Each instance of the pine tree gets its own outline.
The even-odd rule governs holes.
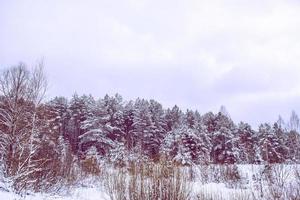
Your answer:
[[[200,164],[209,164],[209,152],[211,147],[210,140],[204,129],[203,131],[193,128],[191,128],[186,125],[182,124],[182,125],[168,132],[167,136],[165,137],[161,147],[161,153],[171,158],[174,162],[185,165]]]
[[[201,151],[198,157],[198,162],[201,164],[207,164],[211,163],[211,159],[210,154],[212,147],[212,136],[208,131],[207,127],[203,122],[203,118],[199,113],[197,110],[195,113],[195,129],[197,136],[199,139],[199,144],[198,144]]]
[[[288,131],[290,132],[286,132],[286,137],[285,144],[288,149],[288,154],[289,160],[295,163],[299,164],[300,162],[300,137],[299,133],[298,133],[294,131]]]
[[[225,164],[231,164],[236,162],[236,159],[234,153],[234,132],[235,127],[234,124],[231,119],[219,112],[215,117],[214,122],[215,126],[214,128],[215,130],[212,135],[212,148],[211,153],[212,159],[214,163]]]
[[[195,128],[196,123],[195,118],[195,113],[191,110],[187,110],[184,116],[184,122],[183,122],[187,127],[193,129],[191,128]]]
[[[133,123],[134,125],[134,105],[133,101],[129,101],[124,107],[122,119],[123,119],[123,123],[121,126],[122,130],[124,133],[125,141],[125,145],[128,151],[132,151],[133,149],[136,145],[134,134],[133,132],[134,128]]]
[[[69,109],[71,120],[70,118],[69,131],[68,138],[70,142],[72,150],[75,154],[77,154],[79,149],[79,142],[80,142],[79,138],[84,132],[85,134],[85,127],[83,124],[88,117],[90,116],[94,106],[95,102],[92,96],[88,96],[84,95],[83,96],[79,96],[75,93],[72,98],[70,102]]]
[[[165,113],[165,119],[167,127],[166,132],[170,131],[178,127],[179,127],[182,122],[183,118],[183,114],[182,112],[176,104],[172,109],[167,109]]]
[[[146,100],[142,99],[138,99],[135,101],[134,110],[133,127],[134,127],[132,132],[135,138],[135,142],[136,144],[134,152],[141,155],[143,159],[148,157],[150,153],[148,150],[146,138],[151,136],[152,135],[151,131],[152,125],[151,114],[149,110],[149,102]]]
[[[255,142],[256,142],[255,138],[255,134],[254,130],[252,130],[250,125],[246,123],[240,122],[242,123],[239,123],[237,131],[237,143],[236,143],[238,150],[238,162],[244,164],[255,163],[256,161],[257,160],[255,150],[256,152],[256,147]]]
[[[283,152],[280,146],[283,144],[281,144],[279,139],[275,133],[273,128],[268,124],[261,124],[259,127],[258,138],[258,142],[260,149],[261,154],[263,161],[267,162],[268,163],[280,163],[284,161],[284,156]]]
[[[145,142],[145,147],[149,157],[153,160],[158,160],[159,158],[159,151],[161,144],[162,141],[166,133],[167,126],[165,120],[165,114],[161,104],[153,100],[150,100],[149,105],[149,113],[151,117],[151,124],[146,135],[145,136],[146,141]]]
[[[205,126],[207,131],[210,136],[212,136],[212,134],[216,131],[217,127],[215,126],[217,126],[216,121],[216,116],[211,112],[204,114],[202,118],[202,122],[204,126]]]
[[[47,126],[45,128],[45,132],[47,132],[48,140],[52,142],[49,143],[55,144],[55,149],[54,149],[57,153],[57,158],[53,155],[53,164],[54,164],[53,168],[59,167],[60,173],[61,176],[65,176],[69,175],[70,167],[70,162],[72,155],[70,144],[68,138],[68,130],[70,119],[70,114],[68,108],[69,107],[67,98],[61,97],[55,97],[54,99],[46,103],[44,107],[42,116],[44,116],[46,121]],[[52,149],[46,145],[45,146],[46,149]],[[54,158],[57,159],[58,160],[54,160]]]
[[[49,132],[57,132],[55,133],[65,138],[66,138],[67,134],[67,130],[70,118],[68,110],[68,101],[66,98],[62,97],[55,97],[54,99],[47,103],[45,107],[48,121],[47,122],[50,129]]]
[[[119,143],[123,142],[124,136],[121,126],[123,124],[122,119],[123,114],[122,113],[123,110],[122,105],[122,98],[118,94],[113,97],[107,95],[102,99],[101,99],[94,104],[90,104],[90,111],[87,117],[82,123],[81,128],[86,131],[79,137],[80,141],[80,149],[82,153],[86,152],[91,146],[95,146],[100,154],[103,156],[109,156],[111,150],[116,147]]]

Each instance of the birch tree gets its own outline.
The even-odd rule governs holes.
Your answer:
[[[33,160],[34,155],[38,147],[36,138],[39,133],[37,123],[37,109],[44,98],[47,86],[47,82],[43,70],[43,63],[39,63],[32,71],[28,70],[24,63],[20,63],[18,66],[12,67],[3,71],[0,76],[0,90],[1,100],[0,104],[1,138],[1,156],[5,171],[5,175],[11,179],[17,191],[22,191],[31,182],[27,179],[36,171],[41,170],[36,167],[41,160]]]

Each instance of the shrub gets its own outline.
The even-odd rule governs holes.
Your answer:
[[[288,194],[287,182],[290,176],[290,172],[289,171],[288,166],[282,165],[267,165],[265,168],[264,173],[265,171],[264,176],[267,183],[268,192],[268,196],[273,199],[280,200],[284,200]]]
[[[243,188],[243,180],[240,174],[237,166],[235,165],[226,165],[222,167],[221,176],[223,177],[225,185],[229,188]]]
[[[111,172],[106,172],[105,179],[106,180],[105,187],[107,191],[110,196],[111,200],[154,200],[158,199],[171,200],[189,200],[191,197],[191,193],[188,181],[187,181],[185,172],[181,168],[166,162],[156,164],[152,163],[136,166],[132,166],[129,173],[123,169],[116,169]]]

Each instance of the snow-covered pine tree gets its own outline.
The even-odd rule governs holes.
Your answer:
[[[277,152],[282,155],[282,160],[279,162],[284,162],[290,159],[289,156],[289,148],[287,142],[286,144],[287,139],[287,135],[284,129],[275,122],[273,126],[273,131],[278,141],[278,145],[276,146],[275,147]]]
[[[98,152],[101,156],[108,157],[106,156],[116,157],[116,155],[109,155],[119,153],[111,150],[117,149],[119,145],[124,145],[124,133],[121,128],[121,126],[123,123],[123,113],[122,97],[118,94],[112,97],[107,95],[102,99],[98,101],[93,105],[90,113],[87,117],[82,123],[81,128],[86,132],[79,137],[80,141],[80,149],[82,153],[83,153],[93,146],[97,148]]]
[[[261,156],[264,162],[269,163],[280,163],[284,161],[284,156],[283,152],[282,147],[283,144],[281,144],[279,139],[275,133],[273,128],[268,124],[264,123],[266,124],[262,124],[259,126],[258,137],[258,144],[260,148]]]
[[[152,124],[151,114],[149,110],[149,102],[146,100],[137,98],[135,102],[134,107],[133,129],[132,132],[134,136],[135,140],[134,142],[136,145],[134,149],[134,154],[138,155],[140,156],[139,160],[144,160],[148,158],[149,158],[149,152],[147,152],[147,146],[146,137],[150,137],[151,133]]]
[[[172,109],[170,109],[168,108],[165,112],[165,119],[167,126],[167,132],[173,130],[175,128],[179,127],[182,122],[183,118],[183,113],[176,104]]]
[[[242,122],[241,121],[238,125],[236,137],[237,137],[236,141],[236,145],[238,150],[238,153],[237,162],[242,164],[246,164],[255,163],[256,161],[256,147],[255,142],[256,144],[255,134],[254,130],[252,130],[250,125],[246,123]]]
[[[192,129],[193,128],[195,127],[195,113],[191,110],[187,110],[184,116],[184,122],[183,122],[187,127]]]
[[[210,153],[210,152],[212,148],[212,143],[211,138],[206,127],[203,123],[202,121],[202,117],[199,116],[196,111],[196,122],[195,129],[198,139],[198,145],[200,150],[197,163],[202,164],[208,164],[211,162]]]
[[[181,125],[181,126],[172,130],[168,134],[164,139],[161,149],[161,153],[165,155],[176,163],[185,165],[200,164],[207,164],[209,161],[209,151],[207,143],[207,137],[203,134],[201,134],[195,129],[190,128],[185,125]]]
[[[289,131],[284,134],[286,134],[285,145],[288,149],[288,160],[292,162],[293,163],[300,163],[300,136],[298,132],[294,131]]]
[[[134,103],[133,101],[129,101],[129,102],[125,104],[123,112],[123,123],[121,126],[122,130],[124,133],[125,141],[125,145],[128,151],[131,152],[136,145],[136,142],[133,131],[134,129],[134,125],[133,127],[134,121]]]
[[[50,146],[55,146],[55,150],[58,155],[58,160],[54,160],[55,156],[52,158],[54,166],[53,169],[58,168],[60,172],[59,175],[65,177],[70,175],[73,160],[73,156],[70,144],[68,139],[68,135],[70,118],[70,114],[68,109],[69,105],[67,99],[63,97],[55,97],[55,98],[46,103],[44,107],[44,115],[47,125],[44,132],[45,132],[48,139],[53,144]],[[45,149],[52,149],[46,145]]]
[[[212,160],[214,163],[223,164],[231,164],[236,162],[235,154],[234,149],[234,136],[235,128],[234,124],[231,119],[219,112],[215,117],[214,120],[214,132],[213,132],[211,137],[212,145],[211,154]]]
[[[79,149],[79,138],[84,132],[85,134],[85,126],[84,128],[83,123],[90,115],[93,110],[95,102],[92,96],[88,96],[84,95],[83,96],[79,96],[75,93],[72,98],[70,102],[69,107],[70,121],[68,129],[68,139],[70,142],[72,150],[75,154],[77,154]]]
[[[202,117],[202,122],[203,126],[205,126],[208,133],[211,138],[213,134],[217,128],[216,125],[217,127],[216,120],[216,116],[211,112],[207,112],[209,113],[205,113]]]
[[[46,104],[45,109],[47,109],[48,127],[49,125],[50,131],[49,129],[50,132],[54,131],[61,136],[66,137],[68,124],[70,119],[69,113],[68,110],[68,101],[66,98],[62,97],[56,97],[47,103]]]
[[[165,114],[161,104],[153,100],[150,100],[149,105],[149,113],[151,117],[151,123],[147,133],[146,132],[145,139],[145,147],[149,157],[153,160],[158,160],[159,158],[159,151],[161,144],[162,141],[166,134],[167,125],[165,119]]]
[[[201,122],[201,117],[198,111],[194,112],[188,109],[184,116],[181,111],[179,116],[178,114],[179,112],[175,115],[177,120],[175,128],[168,132],[168,134],[165,138],[163,144],[161,148],[161,152],[168,155],[170,157],[176,162],[178,163],[192,165],[190,164],[200,163],[205,164],[209,163],[209,154],[211,146],[210,139],[204,127]]]
[[[104,98],[104,110],[106,110],[109,115],[109,120],[104,126],[104,130],[105,130],[109,133],[108,137],[112,140],[112,147],[109,152],[109,158],[111,162],[117,165],[121,165],[122,166],[127,164],[129,159],[128,158],[128,151],[126,148],[126,136],[125,132],[123,128],[124,122],[124,110],[123,99],[120,94],[115,94],[115,96],[111,97],[110,98],[107,94]]]

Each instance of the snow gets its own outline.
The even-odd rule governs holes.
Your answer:
[[[44,194],[40,193],[28,195],[24,198],[18,195],[11,192],[4,191],[0,191],[0,199],[3,200],[14,200],[18,199],[31,200],[109,200],[109,196],[99,189],[95,188],[78,188],[73,190],[71,194],[65,195],[56,195]]]
[[[203,194],[207,197],[215,198],[220,197],[224,200],[231,200],[234,196],[237,200],[240,196],[251,197],[253,191],[255,191],[254,186],[253,175],[257,174],[264,169],[264,165],[238,165],[238,169],[241,177],[246,179],[245,188],[229,188],[226,183],[220,182],[213,182],[209,181],[205,184],[201,179],[201,168],[195,168],[196,172],[195,180],[193,180],[191,189],[194,196]],[[14,200],[18,199],[33,200],[110,200],[109,196],[104,189],[101,182],[96,178],[86,178],[85,180],[81,180],[79,184],[75,187],[63,190],[60,194],[54,194],[38,193],[27,195],[26,197],[22,197],[6,190],[4,185],[0,189],[0,200]],[[290,172],[292,169],[296,167],[300,168],[300,166],[290,165],[283,165],[284,169]],[[295,177],[291,174],[288,180],[289,183],[295,181]],[[209,176],[213,176],[212,172]],[[278,167],[282,167],[279,164]]]

